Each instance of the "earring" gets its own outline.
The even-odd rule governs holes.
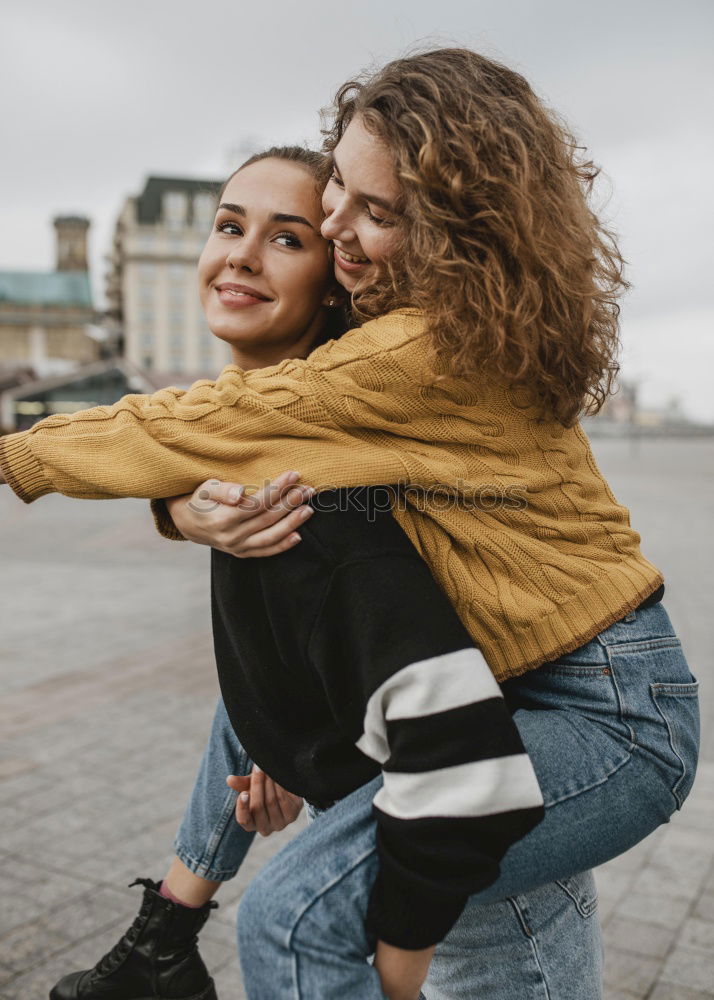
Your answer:
[[[329,298],[328,302],[328,306],[331,307],[335,307],[338,303],[338,301],[336,297],[333,296]]]

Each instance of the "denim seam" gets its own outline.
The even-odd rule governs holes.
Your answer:
[[[589,918],[595,913],[598,908],[598,894],[596,890],[594,897],[587,897],[583,899],[582,895],[578,895],[571,886],[572,878],[567,878],[560,880],[556,880],[556,884],[560,886],[573,902],[578,912],[585,918]]]
[[[598,635],[597,639],[605,650],[632,652],[645,651],[653,649],[681,648],[681,641],[675,636],[661,637],[651,637],[650,639],[634,640],[624,640],[612,642],[603,641]]]
[[[237,873],[238,869],[212,869],[186,851],[177,843],[174,848],[174,852],[179,859],[188,869],[201,878],[208,880],[221,882],[231,880]]]
[[[522,909],[517,900],[516,896],[506,897],[506,900],[511,906],[515,912],[519,923],[523,931],[524,935],[528,938],[532,937],[532,932],[526,920]]]
[[[587,679],[596,678],[602,674],[604,669],[608,667],[608,661],[604,660],[599,662],[565,663],[558,661],[557,664],[543,668],[543,673],[549,676],[580,677]]]
[[[193,857],[190,852],[183,849],[177,839],[175,847],[176,853],[185,864],[188,858],[187,867],[202,878],[218,881],[224,881],[236,875],[237,869],[215,869],[211,867],[229,822],[233,815],[235,807],[235,794],[229,790],[226,795],[221,813],[206,843],[206,848],[199,858]]]
[[[541,977],[541,980],[545,993],[546,1000],[551,1000],[551,994],[548,985],[543,967],[540,959],[537,939],[535,935],[532,935],[529,942],[533,955]]]
[[[618,683],[617,674],[612,654],[612,647],[606,647],[607,654],[610,667],[610,675],[617,699],[620,719],[622,723],[627,729],[630,739],[630,753],[637,744],[637,736],[636,732],[628,720],[632,714],[628,712],[628,706],[625,700],[621,689]]]
[[[610,679],[613,686],[618,707],[618,714],[622,723],[626,727],[630,737],[630,744],[626,750],[626,756],[607,771],[600,779],[589,784],[575,789],[555,799],[544,802],[544,808],[548,808],[600,786],[632,759],[632,753],[636,746],[636,734],[626,719],[626,706],[617,682],[616,673],[613,667],[609,647],[604,647],[610,666]]]
[[[673,796],[678,810],[681,810],[684,800],[680,798],[678,791],[687,774],[686,764],[676,748],[672,728],[667,717],[660,707],[656,694],[656,689],[661,690],[662,686],[654,683],[650,685],[651,695],[656,708],[660,716],[663,720],[667,730],[670,747],[680,763],[681,769],[681,774],[671,790]]]
[[[310,899],[292,922],[292,926],[289,928],[286,942],[289,953],[293,956],[294,981],[295,989],[294,1000],[303,1000],[304,995],[300,987],[297,965],[297,954],[293,949],[293,939],[300,923],[312,907],[331,889],[342,881],[367,860],[376,853],[376,847],[372,847],[353,862],[348,869],[344,870]]]
[[[536,937],[528,922],[528,912],[527,903],[521,903],[517,900],[524,897],[509,897],[508,900],[514,908],[525,935],[528,940],[533,958],[538,971],[545,995],[545,1000],[551,1000],[551,996],[536,945]]]
[[[611,777],[632,759],[631,746],[626,757],[607,772],[599,780],[595,781],[588,785],[580,787],[557,798],[544,803],[544,808],[548,809],[555,805],[596,788],[608,781]]]

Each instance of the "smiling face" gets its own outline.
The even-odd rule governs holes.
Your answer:
[[[199,294],[211,333],[231,345],[234,362],[245,369],[275,364],[286,357],[305,357],[327,320],[325,306],[334,283],[327,244],[320,234],[322,215],[314,175],[300,164],[270,158],[253,163],[234,174],[225,187],[211,232],[198,263]]]
[[[364,127],[358,115],[349,124],[333,153],[333,172],[324,191],[322,201],[325,217],[322,227],[322,236],[334,242],[335,277],[348,291],[352,291],[371,266],[387,259],[397,240],[395,228],[399,217],[398,206],[401,191],[388,148]]]

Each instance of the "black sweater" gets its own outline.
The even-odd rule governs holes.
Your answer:
[[[380,869],[370,900],[368,925],[377,937],[400,948],[422,948],[442,940],[458,917],[468,897],[496,880],[504,851],[543,819],[542,797],[532,766],[491,671],[425,564],[390,513],[383,487],[363,487],[321,492],[311,500],[317,512],[300,530],[303,541],[286,553],[266,559],[241,559],[212,550],[212,606],[216,656],[224,702],[236,734],[251,757],[278,783],[316,805],[329,805],[383,772],[384,784],[374,799]]]

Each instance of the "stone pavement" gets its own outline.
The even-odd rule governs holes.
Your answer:
[[[3,486],[0,495],[0,1000],[46,1000],[49,988],[64,972],[93,964],[132,921],[142,890],[125,888],[137,876],[161,877],[170,858],[172,839],[197,766],[217,693],[210,643],[207,549],[159,539],[142,502],[82,503],[51,495],[27,509]],[[700,1000],[714,996],[714,750],[708,726],[697,783],[682,811],[635,849],[601,868],[597,874],[605,932],[607,1000]],[[621,499],[630,505],[644,537],[655,541],[644,550],[664,569],[673,598],[667,604],[702,686],[704,721],[711,719],[714,702],[708,584],[711,561],[712,488],[708,481],[713,446],[665,457],[680,464],[680,480],[661,476],[662,452],[633,456],[609,441],[598,456]],[[220,890],[221,906],[202,933],[202,952],[216,977],[221,1000],[239,1000],[243,996],[235,951],[235,911],[240,895],[256,870],[293,834],[290,830],[267,840],[257,840],[239,877]]]

